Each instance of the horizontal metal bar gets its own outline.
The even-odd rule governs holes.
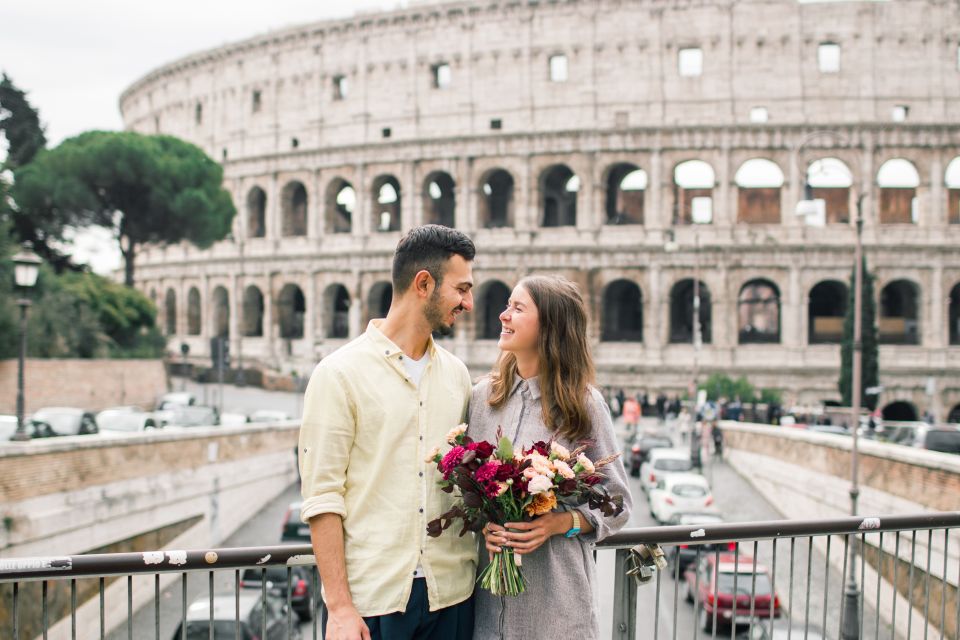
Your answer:
[[[307,544],[132,553],[96,554],[69,556],[0,559],[0,582],[58,579],[228,569],[294,564],[310,565],[315,564],[311,546]],[[596,546],[602,549],[624,548],[643,543],[670,544],[694,544],[730,541],[743,541],[837,534],[856,534],[868,532],[940,529],[960,527],[960,512],[932,512],[920,514],[878,517],[850,517],[814,520],[784,520],[685,526],[663,526],[627,529],[605,539]]]

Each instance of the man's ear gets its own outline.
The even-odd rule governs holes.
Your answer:
[[[414,277],[412,285],[419,296],[426,297],[431,294],[436,283],[430,273],[426,270],[420,270]]]

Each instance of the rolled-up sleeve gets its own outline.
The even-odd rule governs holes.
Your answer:
[[[350,397],[339,373],[332,367],[322,363],[315,368],[305,392],[302,422],[299,438],[298,456],[301,473],[301,494],[303,499],[300,516],[303,522],[309,522],[310,518],[325,513],[335,513],[343,517],[347,516],[344,495],[349,454],[356,435],[356,421]]]
[[[591,395],[589,409],[593,430],[593,442],[584,453],[593,461],[612,455],[621,454],[618,458],[603,468],[604,480],[602,484],[611,496],[619,495],[623,496],[623,511],[617,516],[604,516],[600,509],[591,509],[586,505],[578,507],[589,519],[595,530],[589,534],[585,534],[580,537],[587,543],[596,543],[620,530],[629,520],[632,507],[632,500],[621,452],[618,445],[609,409],[599,392],[593,389]]]

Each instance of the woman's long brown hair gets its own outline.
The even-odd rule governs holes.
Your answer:
[[[542,412],[547,428],[575,442],[588,438],[592,430],[587,404],[590,384],[594,382],[595,370],[587,335],[587,315],[583,299],[575,284],[560,276],[535,275],[524,278],[519,283],[529,294],[538,310],[539,323],[538,346],[538,376],[541,392]],[[491,392],[488,403],[495,408],[500,408],[506,403],[517,373],[516,358],[511,352],[502,351],[491,375]]]

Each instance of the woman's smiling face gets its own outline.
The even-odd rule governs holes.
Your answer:
[[[538,311],[528,291],[519,285],[513,291],[505,309],[499,316],[502,326],[498,345],[502,350],[518,354],[531,352],[536,353],[538,344],[539,324]]]

